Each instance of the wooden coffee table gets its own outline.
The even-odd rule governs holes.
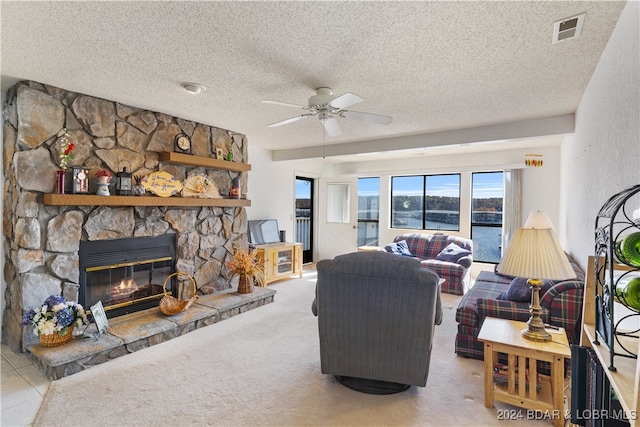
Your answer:
[[[535,411],[540,411],[541,413],[529,412],[509,415],[508,419],[531,417],[552,419],[555,427],[561,427],[565,425],[564,402],[564,373],[565,359],[570,359],[570,348],[564,329],[550,330],[552,341],[546,342],[536,342],[522,338],[521,331],[528,326],[523,322],[488,317],[484,321],[477,340],[484,342],[484,379],[485,407],[492,408],[495,400]],[[494,363],[498,363],[498,353],[507,354],[507,366],[506,383],[494,379]],[[551,376],[537,374],[537,361],[548,361],[551,366]],[[540,389],[533,385],[536,377],[540,377]],[[527,378],[531,379],[531,386],[528,386]],[[529,369],[517,369],[526,365]]]

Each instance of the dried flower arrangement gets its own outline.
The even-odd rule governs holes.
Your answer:
[[[247,251],[237,247],[234,250],[232,259],[225,264],[233,273],[246,276],[253,278],[258,286],[265,286],[263,268],[258,261],[257,256],[257,252],[255,249]]]

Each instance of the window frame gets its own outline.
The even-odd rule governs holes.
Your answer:
[[[504,223],[504,217],[505,211],[504,200],[505,196],[504,191],[504,170],[495,170],[493,171],[485,171],[471,172],[471,177],[470,196],[471,200],[469,221],[470,223],[469,236],[472,241],[473,237],[474,226],[479,227],[491,227],[503,229]],[[502,209],[501,222],[499,225],[495,224],[487,223],[474,222],[474,176],[484,174],[497,174],[497,173],[501,174],[503,179],[502,194]],[[474,254],[474,261],[490,264],[498,264],[500,261],[501,255],[497,261],[485,260],[478,259],[479,252]]]
[[[360,234],[361,224],[364,224],[365,228],[367,224],[371,224],[375,223],[377,230],[376,243],[378,243],[380,238],[380,198],[381,178],[378,176],[367,176],[365,177],[358,177],[357,180],[357,190],[356,188],[358,202],[356,219],[358,232],[358,237],[357,235],[358,243],[357,241],[358,246],[362,246],[363,243],[366,245],[366,242],[361,242],[359,232]],[[366,180],[368,179],[373,180],[377,180],[377,189],[378,205],[377,214],[375,219],[371,218],[360,218],[360,180]]]
[[[460,219],[461,213],[460,209],[461,205],[461,196],[462,174],[463,173],[458,172],[454,173],[428,174],[420,175],[395,175],[391,176],[390,191],[390,209],[389,228],[393,229],[410,230],[425,230],[444,231],[459,232],[461,228],[461,221]],[[458,193],[457,202],[457,206],[458,220],[456,228],[448,229],[440,229],[426,228],[427,222],[427,215],[426,211],[427,203],[427,185],[428,177],[435,177],[437,176],[457,176],[457,189]],[[415,178],[421,176],[422,181],[421,208],[420,206],[421,217],[421,228],[408,227],[396,225],[394,225],[394,182],[396,178]]]

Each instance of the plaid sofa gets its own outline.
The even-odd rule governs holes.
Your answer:
[[[458,331],[456,336],[455,351],[460,356],[483,360],[483,344],[476,339],[485,317],[494,317],[527,322],[530,316],[528,302],[518,302],[496,299],[502,292],[506,291],[513,278],[488,271],[482,271],[478,276],[475,283],[462,298],[456,310],[456,320],[458,324]],[[540,302],[543,310],[542,315],[543,322],[565,328],[570,343],[579,344],[581,329],[581,320],[585,274],[573,258],[568,258],[576,274],[577,279],[562,281],[543,281],[540,293]]]
[[[472,240],[457,236],[448,235],[440,233],[430,234],[408,233],[394,237],[394,242],[405,240],[410,251],[413,256],[420,259],[421,265],[435,272],[441,279],[445,279],[441,291],[447,293],[458,295],[463,295],[470,281],[469,269],[472,262],[472,255],[466,256],[464,261],[460,260],[456,263],[444,261],[436,260],[436,256],[451,243],[454,243],[462,248],[473,252],[473,244]]]

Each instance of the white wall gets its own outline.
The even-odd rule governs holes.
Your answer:
[[[576,132],[562,147],[562,171],[561,212],[565,222],[562,229],[567,231],[560,240],[567,242],[569,251],[582,266],[586,266],[588,256],[594,254],[594,226],[597,213],[606,200],[618,192],[640,182],[640,56],[639,29],[640,2],[630,1],[625,7],[582,98],[576,113]]]
[[[247,208],[248,219],[277,219],[280,230],[286,230],[287,240],[292,241],[295,230],[295,175],[316,178],[324,174],[331,174],[325,170],[332,169],[331,165],[319,159],[292,161],[272,162],[271,151],[253,147],[249,140],[249,158],[252,168],[249,174],[247,198],[251,200],[251,207]]]

